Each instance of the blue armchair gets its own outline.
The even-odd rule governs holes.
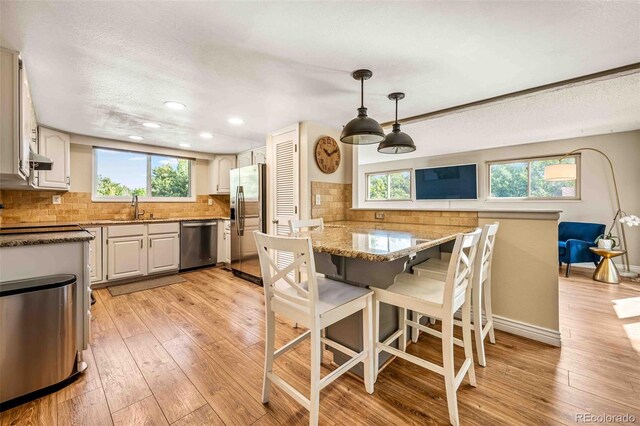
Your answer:
[[[567,265],[566,276],[569,277],[571,263],[592,262],[597,265],[600,257],[589,250],[589,247],[596,247],[595,241],[598,236],[605,233],[605,224],[574,222],[560,222],[558,230],[558,242],[559,264],[566,263]]]

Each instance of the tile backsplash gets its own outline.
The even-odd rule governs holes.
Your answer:
[[[352,184],[317,182],[311,182],[311,218],[317,218],[322,217],[327,222],[348,220],[349,221],[361,221],[385,223],[412,224],[459,226],[478,226],[478,213],[473,211],[433,211],[411,210],[385,210],[381,209],[361,210],[352,210]],[[320,195],[321,205],[315,205],[316,195]],[[383,213],[383,219],[376,219],[376,213]]]
[[[78,222],[94,220],[122,220],[131,219],[133,215],[133,209],[129,202],[91,202],[91,193],[81,192],[28,191],[20,190],[1,190],[0,195],[0,202],[4,205],[4,209],[0,210],[1,223],[7,224],[20,223],[51,222]],[[229,195],[198,195],[195,202],[139,202],[139,210],[146,210],[146,219],[151,212],[155,218],[187,218],[192,217],[215,216],[225,217],[229,216]],[[61,204],[54,205],[52,201],[52,195],[61,195]],[[211,206],[207,204],[210,198],[214,202]]]

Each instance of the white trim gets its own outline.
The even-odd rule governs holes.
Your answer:
[[[558,331],[542,327],[499,316],[494,314],[493,316],[494,328],[505,332],[558,347],[561,347],[561,333]]]

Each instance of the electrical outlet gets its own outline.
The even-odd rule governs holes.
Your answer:
[[[321,196],[320,194],[316,194],[315,197],[315,204],[316,206],[320,206],[321,204]]]
[[[209,197],[208,200],[208,205],[211,206],[213,205],[213,201],[211,197]]]
[[[61,203],[61,195],[53,195],[52,198],[52,204],[56,205],[60,205]]]
[[[375,219],[382,220],[384,220],[385,216],[386,215],[382,212],[375,212]]]

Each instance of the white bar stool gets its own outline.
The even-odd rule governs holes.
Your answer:
[[[470,282],[478,243],[480,239],[481,230],[477,229],[473,233],[457,235],[445,282],[438,280],[406,273],[398,275],[392,285],[386,289],[374,288],[375,298],[374,310],[375,314],[375,339],[376,343],[375,370],[377,375],[378,369],[378,353],[384,351],[444,376],[450,423],[457,426],[459,422],[456,391],[467,373],[471,386],[476,386],[471,335],[470,312],[471,287]],[[406,330],[408,325],[442,338],[443,358],[443,367],[436,364],[406,353]],[[379,311],[380,303],[390,304],[399,308],[400,329],[383,342],[379,342]],[[407,319],[406,310],[412,310],[442,320],[442,332],[434,330]],[[453,337],[454,313],[462,307],[463,341]],[[465,360],[457,374],[454,365],[454,344],[464,347]],[[397,338],[399,342],[398,349],[389,346]]]
[[[324,230],[324,223],[323,218],[316,218],[318,219],[296,220],[293,219],[289,221],[290,229],[292,233],[299,232],[305,229],[309,231],[316,230]]]
[[[472,315],[478,361],[481,366],[486,367],[486,359],[484,341],[488,334],[490,343],[495,344],[494,322],[493,321],[491,299],[491,269],[496,235],[499,227],[498,223],[484,225],[480,239],[482,247],[477,251],[472,281]],[[430,259],[413,267],[414,275],[426,277],[444,281],[446,268],[449,262],[441,259]],[[412,328],[412,341],[417,343],[420,329]],[[413,311],[413,322],[420,322],[421,314]],[[483,303],[484,305],[484,315],[486,321],[483,326]],[[461,325],[461,322],[456,320],[455,325]]]
[[[263,403],[268,403],[271,384],[277,385],[310,412],[309,425],[318,425],[320,391],[358,363],[363,362],[365,387],[368,393],[373,393],[375,377],[373,355],[374,351],[372,309],[372,290],[343,283],[316,275],[314,259],[310,238],[298,238],[267,235],[256,231],[254,233],[257,245],[264,285],[266,318],[266,344],[262,399]],[[311,341],[311,387],[310,398],[306,397],[274,372],[273,367],[274,360],[299,344],[309,336]],[[324,328],[362,310],[363,320],[363,350],[358,353],[320,335]],[[276,350],[275,345],[275,313],[307,327],[308,331]],[[320,378],[321,344],[325,344],[350,356],[351,359],[323,378]],[[306,266],[308,280],[300,283],[296,282],[292,277],[302,265]]]

